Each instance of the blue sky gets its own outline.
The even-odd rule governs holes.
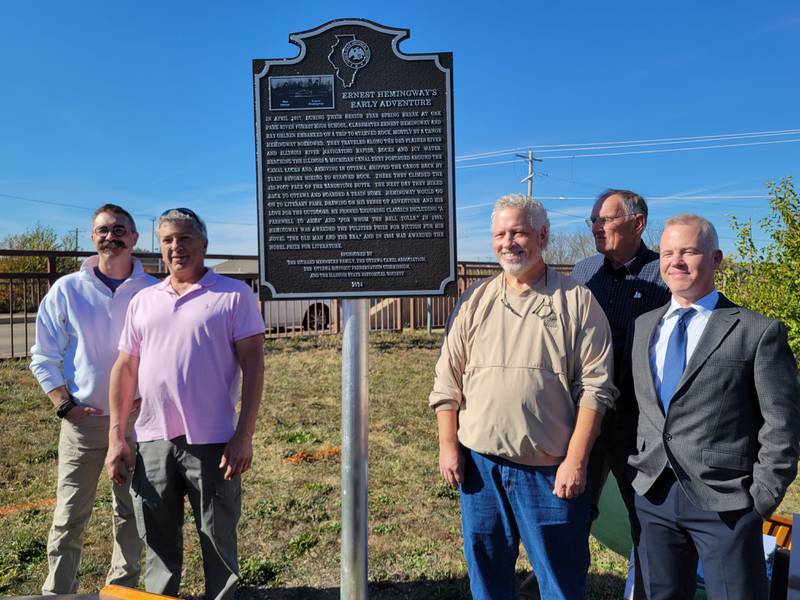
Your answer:
[[[594,197],[606,187],[630,187],[651,199],[651,226],[676,212],[697,211],[717,224],[724,250],[732,249],[729,216],[758,219],[766,214],[766,182],[792,174],[800,184],[800,6],[795,2],[543,2],[438,2],[409,0],[393,3],[321,2],[89,1],[74,2],[4,2],[0,10],[0,238],[40,222],[63,234],[78,227],[82,246],[88,247],[90,209],[109,200],[120,203],[136,215],[144,246],[150,246],[150,217],[172,206],[190,206],[208,221],[211,252],[257,253],[251,59],[296,56],[287,36],[341,17],[360,17],[412,31],[401,47],[406,52],[453,51],[456,157],[532,147],[545,161],[538,163],[533,195],[543,198],[556,233],[582,229]],[[508,154],[457,161],[456,184],[459,259],[489,259],[488,222],[492,202],[503,193],[525,190],[526,163]],[[662,139],[657,145],[601,143]],[[552,145],[573,145],[571,150],[552,152]],[[702,138],[677,143],[675,138]]]

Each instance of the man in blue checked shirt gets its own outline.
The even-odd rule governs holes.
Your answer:
[[[648,209],[645,199],[633,191],[621,189],[608,189],[597,198],[587,223],[591,229],[598,254],[576,263],[571,277],[589,288],[605,313],[611,327],[614,353],[615,384],[619,384],[620,366],[629,325],[640,315],[663,305],[669,301],[670,293],[659,272],[659,255],[647,247],[641,238],[647,225]],[[589,477],[592,490],[592,512],[595,519],[598,514],[598,503],[609,469],[614,472],[628,510],[632,513],[632,489],[622,476],[624,469],[624,460],[613,461],[611,434],[615,412],[609,411],[605,417],[600,437],[595,444],[589,464]],[[643,598],[640,584],[633,586],[634,598]],[[634,581],[632,573],[628,582]]]

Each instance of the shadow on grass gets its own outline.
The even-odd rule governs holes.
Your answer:
[[[315,335],[291,337],[271,338],[266,339],[264,345],[265,356],[273,354],[284,353],[303,353],[311,350],[328,349],[341,349],[341,335],[337,334],[329,335]]]
[[[414,599],[437,600],[461,600],[470,598],[468,583],[466,577],[461,579],[441,580],[437,581],[429,580],[409,582],[369,582],[368,594],[370,599],[389,600],[410,600]],[[237,595],[237,600],[340,600],[340,588],[316,588],[306,587],[284,588],[279,587],[259,589],[250,587],[240,589]]]
[[[431,349],[438,350],[442,342],[443,329],[434,330],[430,338],[424,331],[392,332],[369,332],[369,345],[372,350],[382,352],[396,350]],[[341,334],[325,333],[327,334],[310,334],[266,339],[264,346],[266,355],[281,353],[301,353],[311,350],[330,349],[341,350],[342,340]]]
[[[439,580],[425,580],[406,582],[369,582],[368,597],[375,600],[470,600],[468,578],[464,578]],[[264,588],[242,587],[237,594],[237,600],[340,600],[340,588],[318,588],[306,587],[284,588]],[[622,577],[610,574],[601,574],[589,573],[587,580],[587,600],[609,600],[621,598],[623,594],[625,581]],[[519,600],[540,600],[538,588],[531,590],[523,590]],[[523,582],[526,574],[517,573],[518,583]]]
[[[431,337],[424,336],[420,334],[400,336],[401,335],[392,336],[385,334],[382,336],[373,336],[370,340],[370,347],[379,351],[400,350],[416,349],[420,348],[437,350],[441,347],[442,341],[442,330],[433,333]]]

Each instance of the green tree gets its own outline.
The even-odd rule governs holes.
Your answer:
[[[76,250],[74,236],[67,235],[60,239],[53,228],[37,223],[33,229],[26,229],[24,233],[11,234],[0,240],[0,248],[15,250]],[[47,268],[47,260],[43,257],[11,256],[0,256],[0,272],[45,272]],[[62,273],[74,271],[80,262],[74,258],[58,258],[57,263],[57,270]]]
[[[770,240],[767,244],[759,246],[754,242],[752,220],[740,221],[733,217],[730,223],[737,235],[735,260],[726,264],[721,272],[720,287],[732,300],[752,310],[784,322],[789,330],[789,342],[795,356],[800,356],[800,199],[790,176],[776,182],[768,182],[770,214],[759,221],[760,228],[769,235]]]
[[[0,241],[0,248],[15,250],[75,250],[75,236],[66,236],[60,240],[54,229],[37,223],[35,227],[22,233],[8,235]],[[0,273],[39,273],[47,271],[47,261],[45,257],[29,256],[0,256]],[[24,301],[28,303],[30,308],[35,308],[38,302],[35,298],[40,294],[34,292],[32,286],[36,285],[37,292],[40,286],[32,280],[14,280],[14,311],[22,310]],[[56,260],[56,268],[59,273],[68,273],[78,269],[79,259],[68,257],[61,257]],[[0,276],[0,311],[8,311],[11,285],[8,280],[3,281]]]

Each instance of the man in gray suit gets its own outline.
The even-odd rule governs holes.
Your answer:
[[[681,215],[667,220],[660,244],[660,271],[672,294],[671,303],[638,317],[629,340],[630,354],[628,381],[632,382],[638,407],[638,424],[633,410],[627,412],[626,438],[640,529],[636,534],[647,598],[653,600],[693,598],[698,557],[702,565],[706,588],[710,599],[766,600],[768,588],[761,542],[761,522],[778,506],[797,471],[800,408],[796,366],[783,324],[732,304],[714,288],[714,274],[722,258],[714,225],[697,215]]]

